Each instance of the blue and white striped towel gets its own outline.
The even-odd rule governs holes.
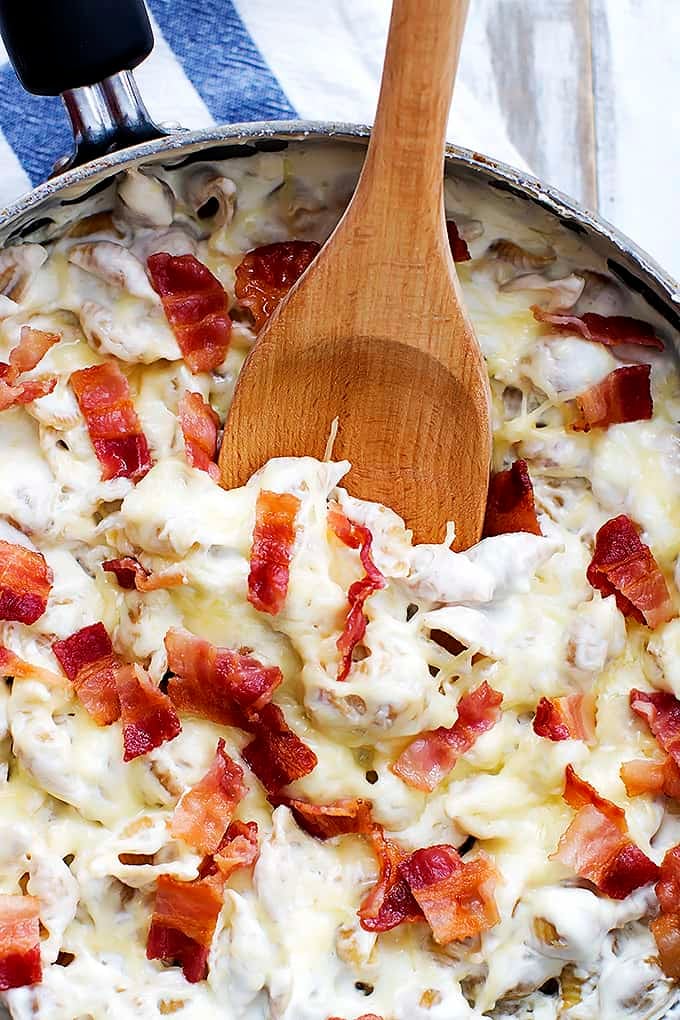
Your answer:
[[[135,72],[148,107],[155,120],[196,129],[213,123],[296,117],[369,123],[373,119],[391,0],[290,0],[284,5],[278,0],[148,0],[156,42],[152,56]],[[56,159],[71,150],[70,128],[60,100],[25,95],[0,45],[0,207],[47,177]],[[449,136],[458,142],[520,166],[523,162],[508,140],[500,119],[480,110],[464,81],[458,83]]]

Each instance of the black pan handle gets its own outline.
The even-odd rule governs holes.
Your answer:
[[[62,96],[71,120],[75,141],[75,154],[57,164],[58,172],[136,143],[160,137],[167,133],[153,123],[139,94],[132,72],[150,53],[154,44],[152,29],[144,0],[0,0],[0,32],[17,75],[26,90],[37,95]]]
[[[55,96],[71,89],[94,85],[119,72],[133,69],[151,53],[154,43],[150,20],[143,0],[20,0],[0,0],[0,30],[11,61],[24,88],[33,94]]]

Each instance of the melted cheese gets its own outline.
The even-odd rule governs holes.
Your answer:
[[[471,182],[446,181],[447,210],[468,228],[473,261],[458,266],[465,297],[488,362],[492,382],[495,468],[524,456],[533,480],[542,534],[491,537],[465,553],[451,552],[452,528],[444,544],[413,546],[405,524],[390,508],[352,498],[340,485],[349,465],[286,458],[270,462],[242,488],[227,492],[186,462],[176,407],[185,390],[198,391],[224,418],[241,364],[254,339],[247,321],[235,320],[230,353],[216,372],[194,376],[187,370],[142,265],[152,251],[195,252],[221,280],[233,302],[234,270],[246,249],[293,236],[324,240],[335,225],[356,180],[360,153],[347,146],[330,153],[302,143],[287,150],[123,179],[110,225],[99,220],[96,234],[8,250],[22,285],[0,301],[0,353],[6,359],[25,322],[63,335],[32,374],[57,374],[55,391],[31,405],[3,412],[0,469],[0,536],[42,550],[55,576],[46,613],[32,626],[1,623],[0,641],[32,664],[59,672],[50,644],[90,623],[103,620],[120,655],[143,663],[158,684],[166,673],[165,633],[181,625],[219,645],[251,648],[264,663],[280,666],[285,680],[276,695],[289,723],[318,755],[317,769],[291,786],[291,793],[320,803],[346,796],[372,799],[374,818],[407,849],[474,838],[503,875],[496,895],[501,923],[468,943],[436,946],[425,924],[407,925],[379,936],[361,930],[356,912],[378,869],[365,841],[348,836],[321,843],[300,830],[285,806],[272,811],[252,772],[238,816],[258,822],[262,849],[254,871],[231,878],[212,947],[207,981],[189,985],[178,968],[145,959],[145,944],[158,875],[195,878],[200,859],[169,833],[168,821],[181,795],[205,773],[220,735],[236,760],[248,737],[238,730],[184,717],[179,737],[129,764],[122,762],[120,723],[97,728],[68,685],[24,678],[0,687],[0,892],[18,892],[22,882],[41,902],[43,982],[2,996],[13,1018],[151,1020],[172,1014],[187,1020],[351,1020],[368,1011],[386,1020],[611,1020],[659,1018],[676,995],[659,970],[647,924],[655,899],[648,887],[617,903],[587,888],[550,856],[573,815],[560,796],[567,763],[624,809],[633,838],[656,861],[680,839],[680,823],[659,799],[628,799],[618,774],[622,762],[655,752],[654,740],[629,715],[628,691],[648,684],[680,693],[680,624],[676,618],[653,633],[624,620],[613,599],[594,593],[585,577],[596,529],[622,511],[638,521],[676,596],[680,544],[678,432],[680,384],[669,357],[636,349],[611,351],[575,336],[552,334],[528,310],[541,293],[513,280],[521,271],[485,254],[491,241],[509,237],[533,251],[555,250],[551,279],[607,269],[582,240],[501,193],[493,196]],[[123,478],[105,483],[68,381],[69,373],[113,355],[120,359],[155,465],[136,487]],[[458,700],[485,680],[504,695],[503,714],[430,796],[407,786],[388,768],[412,735],[456,721]],[[256,495],[262,489],[293,493],[301,500],[286,603],[276,618],[257,612],[246,599]],[[573,397],[618,366],[638,360],[651,362],[655,418],[586,434],[569,431]],[[372,531],[374,559],[387,584],[366,603],[365,653],[339,685],[337,640],[347,612],[347,589],[361,574],[359,556],[328,533],[328,499]],[[590,691],[597,697],[596,742],[541,740],[530,727],[537,699]],[[100,563],[133,554],[151,569],[179,566],[185,579],[181,587],[144,594],[122,591]],[[604,279],[584,291],[584,308],[657,320],[637,297]],[[194,214],[208,185],[225,197],[219,215],[201,219]],[[455,655],[432,638],[442,631],[465,647]],[[115,198],[104,192],[94,200],[99,213]],[[559,978],[559,995],[545,983]]]

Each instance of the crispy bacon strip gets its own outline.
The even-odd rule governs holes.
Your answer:
[[[61,687],[66,681],[58,674],[46,669],[32,665],[19,657],[13,652],[0,644],[0,676],[33,679],[37,679],[52,687]]]
[[[392,771],[411,787],[431,793],[450,772],[458,758],[469,751],[480,735],[493,727],[500,718],[503,696],[484,681],[478,688],[462,697],[458,703],[458,718],[452,727],[440,727],[422,734],[410,743],[391,767]]]
[[[36,984],[42,980],[39,925],[40,901],[32,896],[0,894],[0,991]]]
[[[170,831],[173,837],[181,839],[202,854],[214,854],[220,846],[238,805],[246,792],[242,768],[226,753],[224,740],[220,738],[212,764],[208,772],[198,783],[185,793],[175,810],[170,825]]]
[[[116,678],[116,685],[120,701],[123,733],[123,761],[128,762],[144,754],[177,736],[181,730],[181,725],[173,705],[169,698],[158,689],[140,666],[135,664],[122,667],[118,672]]]
[[[572,765],[567,765],[564,798],[576,811],[576,815],[560,841],[557,850],[551,856],[594,884],[606,895],[615,899],[623,899],[635,889],[654,881],[658,876],[658,868],[629,838],[624,811],[598,794],[593,787],[575,774]]]
[[[402,924],[425,920],[429,923],[436,941],[442,944],[476,935],[497,923],[499,919],[493,893],[500,876],[484,853],[469,861],[463,861],[453,847],[446,845],[424,848],[409,854],[385,836],[381,826],[374,825],[369,837],[380,866],[379,879],[362,902],[358,912],[361,926],[368,931],[383,932]]]
[[[623,344],[634,344],[659,350],[664,350],[663,341],[655,335],[654,328],[646,322],[628,316],[605,316],[590,312],[579,316],[563,311],[550,312],[538,306],[531,306],[535,320],[552,325],[558,332],[577,333],[587,340],[600,343],[606,346],[615,346]]]
[[[595,706],[593,697],[583,694],[576,694],[554,699],[541,698],[537,706],[533,724],[534,731],[537,735],[556,741],[571,739],[590,741],[594,737],[595,721]]]
[[[201,980],[207,975],[207,960],[217,920],[223,901],[225,883],[237,869],[254,865],[259,855],[258,828],[256,822],[231,821],[219,841],[216,850],[204,858],[199,868],[199,877],[188,883],[163,874],[159,879],[153,916],[147,940],[147,957],[181,965],[186,979],[193,983]],[[224,741],[219,741],[217,756],[224,748]],[[231,761],[234,770],[239,768]]]
[[[370,932],[383,932],[391,929],[402,923],[410,923],[425,920],[423,911],[414,897],[405,876],[400,871],[400,865],[410,856],[395,843],[385,837],[382,827],[376,824],[368,836],[378,861],[380,870],[378,880],[362,901],[358,911],[361,927]]]
[[[453,220],[446,220],[446,226],[449,243],[454,261],[458,263],[471,260],[471,256],[467,242],[460,236],[457,225]]]
[[[207,267],[190,254],[175,256],[165,253],[157,253],[148,257],[147,266],[153,287],[161,297],[166,316],[186,362],[193,373],[212,371],[224,361],[229,347],[232,323],[228,313],[228,297],[220,282]]]
[[[385,586],[385,579],[374,563],[371,554],[372,536],[370,530],[364,526],[349,520],[339,507],[332,507],[329,511],[328,518],[329,526],[339,540],[351,549],[358,549],[365,576],[350,586],[347,596],[350,608],[345,621],[343,631],[337,641],[337,646],[341,656],[341,660],[337,680],[345,681],[351,668],[354,649],[361,641],[365,635],[367,620],[364,611],[364,604],[371,595]]]
[[[79,699],[89,714],[98,725],[107,725],[120,718],[120,703],[117,687],[117,676],[124,667],[122,661],[114,654],[109,635],[101,622],[81,629],[65,639],[53,642],[52,649],[66,675],[72,683]]]
[[[225,882],[238,868],[248,868],[253,867],[259,857],[258,825],[251,821],[246,823],[239,820],[231,822],[216,852],[212,857],[212,861]]]
[[[262,490],[257,497],[255,526],[253,534],[248,582],[248,600],[259,611],[275,615],[281,610],[285,601],[289,579],[289,567],[295,536],[295,520],[300,507],[300,500],[292,494],[283,494]]]
[[[129,556],[102,562],[102,569],[115,575],[118,585],[125,590],[136,590],[140,592],[147,592],[181,586],[184,582],[184,574],[178,570],[165,570],[154,572],[148,570],[134,557]]]
[[[9,363],[0,363],[0,411],[13,406],[26,404],[51,392],[55,387],[58,381],[56,376],[47,376],[42,378],[20,382],[19,378],[23,373],[33,369],[52,346],[60,340],[60,334],[47,332],[23,325],[20,335],[20,343],[10,352]]]
[[[620,769],[620,776],[626,788],[628,796],[632,797],[647,793],[655,795],[663,794],[680,801],[680,769],[671,757],[666,756],[662,762],[645,759],[635,760],[623,763]]]
[[[629,517],[621,515],[604,524],[597,532],[593,556],[586,575],[590,584],[605,596],[614,594],[618,608],[625,615],[654,628],[667,621],[674,615],[671,597],[663,575],[649,547],[641,541],[637,529]]]
[[[678,911],[680,907],[680,845],[667,851],[661,866],[659,878],[656,888],[656,892],[661,910],[667,913]]]
[[[629,696],[631,709],[641,718],[645,719],[651,732],[662,749],[672,758],[676,765],[680,766],[680,703],[672,693],[664,691],[643,692],[637,689],[632,689]]]
[[[371,814],[372,805],[370,801],[359,798],[346,798],[319,805],[300,799],[278,796],[269,799],[274,806],[285,804],[292,812],[298,825],[313,837],[323,840],[342,835],[351,834],[370,835],[373,825]]]
[[[186,980],[193,983],[203,980],[207,973],[207,961],[217,921],[223,902],[223,880],[219,874],[211,874],[186,883],[166,874],[159,877],[152,920],[147,939],[146,954],[148,959],[159,959],[181,965]]]
[[[20,545],[0,540],[0,619],[32,624],[44,614],[52,585],[53,575],[42,554]]]
[[[0,377],[0,412],[15,406],[27,404],[52,392],[57,384],[57,377],[46,377],[41,379],[29,380],[9,385]]]
[[[146,438],[143,433],[131,399],[127,380],[116,362],[109,361],[102,364],[79,370],[71,374],[70,382],[87,426],[94,449],[102,468],[102,480],[124,477],[138,482],[150,469],[152,462]]]
[[[189,464],[194,467],[207,472],[214,481],[218,482],[220,477],[219,467],[216,462],[219,421],[218,415],[199,393],[187,391],[181,399],[178,406],[179,419],[184,439],[186,457]]]
[[[562,795],[568,805],[577,811],[588,806],[594,807],[602,814],[623,834],[627,834],[627,827],[624,810],[607,799],[600,796],[591,784],[579,777],[570,763],[565,769],[565,787]]]
[[[659,880],[656,886],[656,892],[660,907],[660,916],[651,922],[650,927],[657,944],[662,969],[667,976],[676,980],[680,979],[680,845],[667,851],[660,868]]]
[[[9,354],[9,364],[0,363],[0,376],[10,385],[16,382],[20,375],[35,368],[50,349],[61,339],[60,334],[36,329],[24,324],[21,328],[19,344]]]
[[[242,756],[269,793],[276,794],[280,788],[309,773],[317,763],[317,757],[288,726],[280,708],[270,702],[272,695],[283,679],[278,667],[265,667],[255,659],[231,650],[219,648],[182,630],[172,629],[166,634],[165,643],[168,656],[168,668],[177,675],[169,679],[168,694],[177,708],[226,725],[236,725],[252,734],[254,738],[242,752]]]
[[[655,939],[658,949],[661,968],[666,975],[676,981],[680,979],[680,911],[670,913],[662,913],[656,918],[650,922],[650,929]]]
[[[247,729],[248,720],[264,708],[283,679],[279,667],[266,666],[250,656],[230,649],[217,647],[185,630],[170,629],[165,638],[169,670],[176,675],[169,679],[168,693],[177,709],[226,725],[237,725]]]
[[[533,489],[525,460],[516,460],[510,468],[492,475],[490,482],[483,533],[485,537],[514,532],[524,532],[540,535],[541,533],[536,514]]]
[[[276,796],[280,789],[310,773],[316,766],[318,761],[317,756],[297,735],[288,725],[281,708],[272,702],[263,707],[249,724],[248,729],[254,735],[253,739],[240,753],[264,787],[268,794]]]
[[[129,761],[174,738],[181,730],[180,723],[170,699],[157,688],[139,666],[126,664],[114,653],[109,636],[101,622],[84,628],[67,638],[53,643],[53,650],[64,671],[73,684],[79,699],[98,725],[107,725],[121,717],[122,722],[124,761]]]
[[[572,424],[573,430],[589,432],[591,428],[605,428],[611,425],[628,422],[651,419],[653,414],[653,404],[650,386],[651,365],[634,365],[619,368],[611,372],[600,382],[590,387],[575,400],[580,415]]]
[[[319,252],[320,246],[315,241],[293,241],[273,243],[256,248],[247,253],[235,270],[235,294],[241,306],[248,309],[252,315],[255,330],[259,332],[295,283]]]
[[[500,919],[494,897],[494,889],[500,879],[499,873],[485,854],[481,853],[474,859],[463,861],[452,846],[440,845],[417,850],[398,866],[399,873],[405,878],[431,929],[437,944],[446,944],[475,936],[497,924]]]

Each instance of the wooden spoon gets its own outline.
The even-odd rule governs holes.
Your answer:
[[[446,231],[443,201],[443,162],[445,132],[468,0],[394,0],[375,126],[356,192],[340,223],[315,260],[262,331],[240,375],[227,421],[219,460],[223,485],[238,486],[271,457],[307,455],[322,459],[333,420],[340,421],[332,457],[353,462],[345,484],[352,495],[384,503],[402,515],[417,541],[443,541],[447,520],[456,520],[456,548],[466,548],[480,538],[485,510],[491,449],[488,379],[484,361],[462,301]]]

